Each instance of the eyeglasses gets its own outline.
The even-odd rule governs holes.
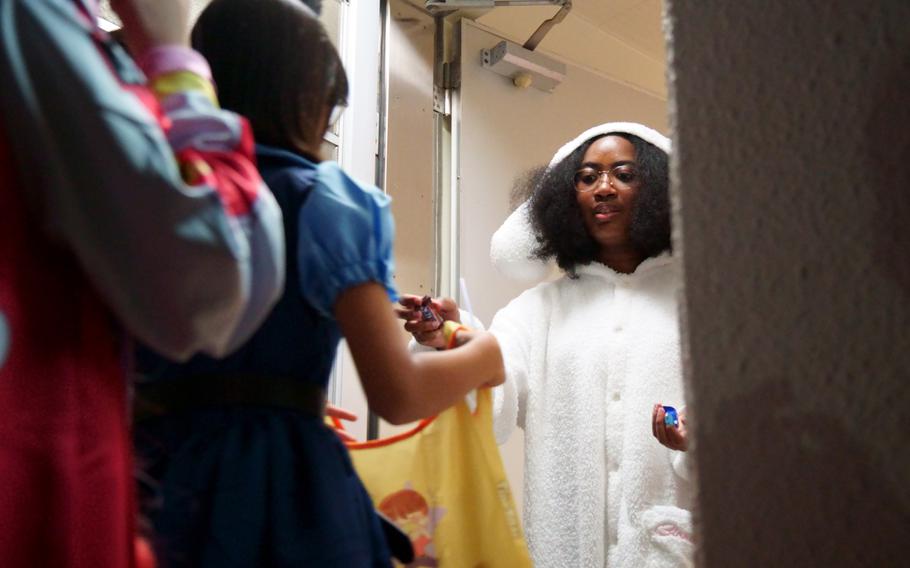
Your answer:
[[[588,192],[597,188],[600,184],[601,178],[606,174],[608,184],[618,190],[625,190],[637,187],[640,182],[640,177],[634,165],[630,164],[621,164],[607,170],[598,170],[590,167],[581,169],[576,172],[574,176],[575,189],[579,192]]]

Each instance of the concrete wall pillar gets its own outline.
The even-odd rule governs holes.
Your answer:
[[[910,18],[910,3],[905,0],[808,0],[799,2],[758,0],[667,0],[667,18],[676,241],[685,269],[683,333],[699,482],[699,561],[702,566],[900,566],[910,538],[910,460],[907,456],[910,427]]]

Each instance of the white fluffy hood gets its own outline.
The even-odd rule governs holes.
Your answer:
[[[532,257],[532,252],[537,244],[535,235],[528,218],[529,203],[526,201],[511,214],[491,238],[490,253],[492,264],[504,275],[515,280],[528,283],[543,280],[553,269],[554,262],[546,263]],[[590,128],[559,148],[549,163],[549,167],[553,167],[564,159],[585,142],[593,137],[615,132],[625,133],[637,136],[669,154],[671,150],[671,140],[653,129],[641,124],[629,122],[609,122]]]

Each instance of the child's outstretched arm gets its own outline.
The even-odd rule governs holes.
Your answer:
[[[461,332],[458,337],[468,340],[464,345],[451,351],[413,354],[409,353],[401,337],[399,325],[386,291],[377,283],[366,283],[347,290],[338,297],[334,310],[335,316],[348,343],[356,365],[370,406],[386,420],[394,424],[401,424],[438,413],[456,402],[475,387],[501,385],[505,376],[501,352],[495,337],[485,332]]]

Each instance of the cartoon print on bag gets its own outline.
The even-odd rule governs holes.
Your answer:
[[[445,512],[444,508],[436,507],[430,508],[425,498],[407,483],[404,489],[389,494],[380,502],[378,509],[403,530],[411,540],[415,557],[411,563],[407,564],[405,568],[430,567],[438,567],[438,563],[433,544],[433,537],[435,529]],[[396,567],[401,565],[396,562]]]
[[[9,328],[7,324],[7,321],[2,311],[0,311],[0,369],[5,362],[9,349],[10,342],[11,340]]]

